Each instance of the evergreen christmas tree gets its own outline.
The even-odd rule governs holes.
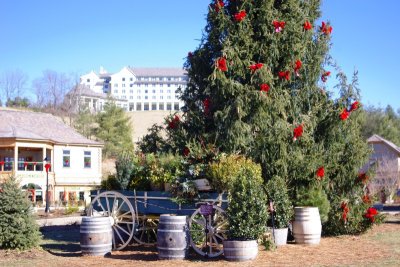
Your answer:
[[[169,134],[179,136],[180,143],[176,143],[175,151],[191,151],[187,146],[194,143],[213,144],[222,152],[243,154],[251,157],[262,165],[265,182],[277,175],[285,179],[292,201],[296,199],[299,189],[310,188],[321,188],[335,206],[331,210],[331,217],[328,221],[336,219],[342,202],[352,198],[359,202],[364,192],[355,183],[359,169],[368,159],[368,147],[362,140],[360,132],[360,122],[358,118],[359,96],[355,83],[348,85],[344,75],[339,73],[340,98],[334,99],[326,87],[327,80],[331,78],[329,49],[332,27],[327,23],[316,24],[320,14],[320,0],[234,0],[228,1],[216,0],[211,3],[204,35],[199,48],[189,53],[185,66],[188,71],[189,83],[181,97],[185,103],[183,119],[179,120],[179,128],[169,129]],[[354,215],[363,222],[363,210]],[[347,227],[348,220],[341,220],[342,226]]]
[[[18,183],[14,177],[10,177],[1,185],[0,196],[0,249],[19,249],[23,250],[38,246],[41,239],[41,235],[38,226],[33,218],[31,209],[32,205],[26,195],[26,193],[21,190]]]

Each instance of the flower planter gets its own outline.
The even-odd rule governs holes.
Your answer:
[[[231,240],[224,240],[223,243],[224,257],[229,261],[243,261],[252,260],[256,258],[258,254],[258,245],[256,240],[243,241]]]
[[[275,245],[278,246],[286,245],[287,243],[288,232],[288,228],[282,228],[278,229],[273,229],[273,233],[274,241]]]
[[[295,220],[293,223],[293,233],[296,243],[301,244],[305,244],[312,245],[320,243],[321,233],[322,227],[318,207],[295,207]]]

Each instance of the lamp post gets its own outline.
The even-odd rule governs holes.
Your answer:
[[[49,191],[48,188],[49,190],[49,182],[48,173],[51,166],[51,164],[46,161],[48,161],[47,156],[45,159],[44,157],[44,162],[46,162],[46,163],[44,166],[46,171],[46,194],[45,198],[46,202],[45,211],[46,215],[49,211],[49,199],[48,195]]]

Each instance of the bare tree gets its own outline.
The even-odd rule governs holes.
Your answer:
[[[0,80],[0,87],[2,91],[6,98],[6,101],[17,97],[21,97],[24,87],[28,79],[28,75],[19,69],[15,69],[15,70],[6,71],[1,75]]]
[[[369,185],[369,190],[372,195],[378,195],[381,199],[383,204],[387,198],[392,199],[397,192],[400,182],[399,161],[397,157],[391,158],[387,156],[383,156],[385,157],[380,158],[375,161],[375,177],[371,181]]]
[[[40,108],[47,108],[55,112],[60,107],[63,102],[64,95],[68,90],[72,88],[71,78],[65,74],[50,70],[45,70],[40,78],[36,79],[33,83],[34,90],[36,97],[36,105]]]

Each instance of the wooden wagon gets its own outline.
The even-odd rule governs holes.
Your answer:
[[[168,192],[154,191],[105,191],[98,190],[90,192],[92,200],[88,210],[88,216],[106,216],[110,218],[113,230],[113,250],[120,250],[133,243],[147,245],[152,245],[157,243],[157,228],[160,214],[167,214],[184,215],[188,216],[188,233],[190,245],[197,253],[206,257],[215,257],[221,255],[223,251],[222,241],[226,239],[227,221],[225,210],[228,204],[226,195],[215,193],[201,193],[199,197],[189,204],[179,204],[173,201],[172,195]]]

